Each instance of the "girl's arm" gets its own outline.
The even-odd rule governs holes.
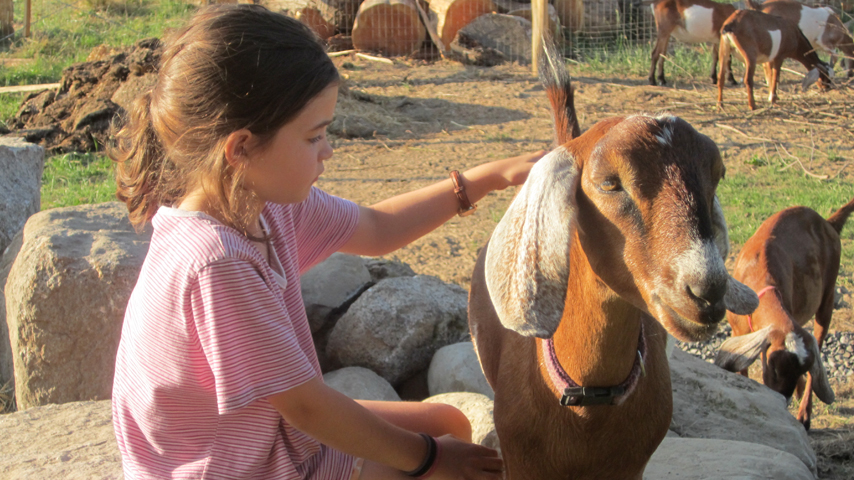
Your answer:
[[[403,247],[440,226],[456,214],[461,206],[453,190],[453,183],[450,179],[382,201],[369,207],[360,207],[359,223],[353,236],[341,249],[342,252],[373,256],[383,255]],[[535,153],[500,160],[480,165],[462,173],[462,183],[472,205],[490,192],[523,183],[534,163],[547,152],[540,151]]]
[[[402,471],[411,471],[419,466],[427,453],[426,443],[420,435],[400,428],[375,415],[358,403],[324,384],[321,378],[317,377],[301,385],[267,398],[289,424],[324,444],[354,456],[380,463]],[[496,451],[486,447],[457,440],[450,436],[443,436],[440,441],[443,450],[433,478],[464,478],[470,480],[498,480],[503,464]]]

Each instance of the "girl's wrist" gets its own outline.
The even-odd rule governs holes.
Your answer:
[[[424,440],[426,448],[425,454],[420,463],[415,469],[408,471],[404,471],[404,474],[410,477],[424,479],[433,473],[438,463],[438,459],[441,449],[438,441],[433,437],[424,433],[420,433],[421,438]]]

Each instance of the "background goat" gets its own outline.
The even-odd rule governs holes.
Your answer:
[[[721,29],[722,41],[720,50],[721,78],[718,82],[718,106],[722,107],[723,95],[723,72],[728,70],[732,49],[736,48],[746,63],[744,82],[748,95],[749,109],[756,110],[753,92],[753,79],[757,63],[766,64],[766,77],[770,79],[769,94],[769,102],[773,104],[777,99],[776,89],[783,61],[788,58],[798,61],[806,67],[809,72],[801,85],[804,90],[821,77],[823,88],[830,85],[830,70],[828,65],[820,60],[807,39],[799,29],[796,24],[786,19],[751,10],[741,10],[732,14],[724,23]]]
[[[486,377],[495,392],[494,417],[509,479],[641,479],[645,466],[670,427],[672,402],[665,329],[682,340],[695,341],[710,337],[727,308],[751,313],[758,300],[751,290],[728,276],[722,258],[728,250],[726,224],[714,191],[725,170],[716,144],[673,115],[636,115],[602,120],[578,138],[572,87],[561,56],[549,50],[540,69],[554,114],[559,147],[538,162],[480,254],[473,272],[469,301],[469,320],[474,343]]]
[[[766,220],[745,244],[736,261],[733,276],[758,292],[764,291],[758,309],[750,316],[727,314],[733,336],[722,344],[714,362],[721,367],[747,375],[748,368],[761,354],[764,384],[790,399],[796,387],[801,400],[797,417],[809,430],[812,391],[825,403],[833,403],[834,397],[821,358],[820,349],[827,334],[833,311],[836,280],[839,268],[841,249],[839,234],[854,208],[853,199],[826,220],[808,207],[791,207],[777,213]],[[802,328],[814,316],[814,337]]]
[[[671,35],[681,42],[688,43],[709,43],[713,45],[711,77],[713,84],[717,83],[717,67],[721,25],[736,9],[733,5],[706,0],[658,0],[652,6],[653,13],[657,29],[657,40],[652,52],[649,80],[650,85],[656,85],[655,74],[656,65],[658,65],[658,82],[661,86],[666,84],[664,73],[664,59],[659,57],[666,52]],[[729,68],[728,79],[732,85],[737,84]]]
[[[848,77],[854,76],[854,41],[841,21],[829,7],[811,7],[792,0],[773,0],[762,3],[752,0],[748,0],[750,8],[787,19],[796,24],[809,41],[814,49],[824,51],[830,54],[829,64],[831,68],[835,66],[838,51],[842,52],[847,61],[848,71]]]

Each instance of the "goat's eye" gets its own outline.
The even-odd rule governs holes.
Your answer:
[[[605,180],[600,184],[600,188],[605,191],[617,191],[621,189],[621,186],[619,180],[615,178],[610,178]]]

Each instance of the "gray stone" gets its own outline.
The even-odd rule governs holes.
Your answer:
[[[74,402],[61,405],[47,405],[0,416],[0,474],[0,478],[8,480],[57,479],[82,480],[119,480],[123,478],[121,460],[116,441],[111,418],[111,405],[109,400]]]
[[[689,439],[667,437],[660,445],[651,458],[643,476],[645,480],[697,480],[720,479],[739,480],[762,479],[815,480],[815,476],[795,455],[763,445],[752,443],[711,439]]]
[[[401,262],[377,258],[364,258],[365,264],[369,271],[373,282],[376,283],[383,279],[388,278],[404,276],[415,276],[416,274],[408,264]]]
[[[360,293],[371,281],[371,276],[361,257],[339,253],[334,254],[302,275],[300,280],[303,299],[312,333],[321,329],[329,318],[330,314]]]
[[[341,369],[330,372],[323,375],[324,382],[330,387],[352,399],[361,400],[396,401],[401,400],[394,388],[384,379],[370,370],[362,367],[346,367]]]
[[[472,442],[492,448],[500,451],[500,446],[493,419],[493,401],[488,397],[482,394],[467,392],[458,392],[454,393],[448,393],[432,396],[423,401],[429,403],[442,403],[456,407],[465,414],[472,426]]]
[[[670,429],[684,438],[700,438],[739,441],[765,445],[796,456],[814,476],[817,470],[816,457],[803,426],[788,412],[786,402],[783,396],[752,380],[724,370],[694,357],[678,349],[674,349],[670,362],[673,397],[673,413]]]
[[[29,219],[24,229],[21,249],[12,266],[5,288],[7,320],[14,363],[16,398],[19,410],[45,404],[110,398],[116,353],[126,306],[148,248],[150,234],[137,234],[130,225],[124,203],[109,203],[54,209],[38,213]]]
[[[479,16],[459,30],[458,35],[468,37],[484,47],[496,50],[510,60],[525,64],[531,63],[531,21],[518,16],[494,13]]]
[[[0,256],[4,252],[14,236],[23,228],[27,218],[40,210],[40,197],[41,183],[45,160],[44,151],[42,147],[27,142],[20,138],[10,137],[0,137],[0,169],[3,173],[0,177]]]
[[[333,366],[361,366],[371,369],[395,386],[418,372],[427,368],[435,351],[443,346],[465,340],[468,336],[467,315],[467,292],[458,286],[444,283],[437,278],[428,276],[390,278],[381,281],[361,295],[349,308],[332,329],[327,347],[327,355]]]
[[[468,341],[445,346],[439,349],[434,355],[428,371],[428,388],[431,396],[451,392],[470,392],[482,394],[494,400],[494,393],[483,373],[472,343]]]

